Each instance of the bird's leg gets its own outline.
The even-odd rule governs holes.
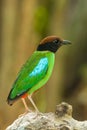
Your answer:
[[[31,111],[28,107],[26,103],[24,98],[21,98],[23,103],[25,107],[25,113],[29,113],[27,112]]]
[[[21,98],[22,101],[25,107],[25,113],[24,113],[18,116],[21,117],[28,113],[28,112],[32,112],[31,111],[28,107],[26,103],[24,98]]]
[[[35,109],[38,114],[39,112],[39,111],[31,97],[33,95],[28,95],[28,98],[32,104]]]

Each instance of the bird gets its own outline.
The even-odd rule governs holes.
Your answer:
[[[33,106],[35,110],[35,111],[39,112],[39,111],[32,98],[32,94],[43,86],[48,80],[52,74],[53,69],[55,61],[55,54],[59,48],[63,45],[67,45],[72,43],[71,42],[67,40],[64,40],[57,36],[51,35],[53,36],[48,36],[43,39],[38,45],[36,49],[33,53],[28,59],[24,65],[23,65],[18,74],[16,80],[15,80],[9,93],[7,98],[7,102],[10,106],[14,104],[18,99],[22,99],[23,103],[25,107],[25,111],[27,112],[30,111],[27,104],[26,105],[25,98],[27,97],[29,99]]]

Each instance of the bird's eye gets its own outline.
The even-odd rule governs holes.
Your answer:
[[[59,42],[58,39],[56,39],[52,42],[56,44]]]

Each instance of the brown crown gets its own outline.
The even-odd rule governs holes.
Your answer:
[[[58,39],[61,41],[63,40],[56,36],[47,36],[47,37],[43,39],[40,43],[40,44],[44,44],[48,42],[52,42],[53,40]]]

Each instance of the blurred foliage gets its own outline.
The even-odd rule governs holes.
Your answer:
[[[50,79],[47,84],[36,93],[34,95],[34,99],[37,105],[41,111],[54,111],[56,104],[62,101],[66,101],[72,105],[74,110],[73,116],[79,120],[87,119],[87,100],[86,102],[87,96],[87,35],[87,6],[87,1],[77,0],[49,0],[43,0],[45,1],[37,0],[31,0],[33,1],[25,0],[1,0],[0,3],[0,74],[0,114],[0,129],[3,129],[16,118],[18,117],[18,115],[24,112],[24,107],[20,100],[18,101],[11,107],[6,103],[6,99],[13,83],[22,65],[32,53],[35,49],[37,43],[39,43],[42,38],[48,35],[57,35],[71,41],[72,45],[66,47],[62,47],[56,54],[56,60],[53,73]],[[31,109],[33,109],[31,104],[27,101]]]
[[[46,8],[42,6],[38,7],[38,9],[36,11],[35,16],[34,20],[35,18],[35,24],[34,22],[35,26],[34,24],[35,28],[35,29],[38,34],[44,36],[42,35],[46,35],[45,32],[47,32],[47,28],[49,21],[49,17],[48,12]]]
[[[34,22],[34,28],[37,33],[38,35],[39,33],[39,38],[41,35],[41,38],[47,36],[47,35],[49,31],[49,27],[50,21],[52,17],[53,11],[55,10],[53,10],[55,6],[55,2],[53,0],[43,1],[38,0],[37,3],[38,1],[38,5],[35,11]]]

